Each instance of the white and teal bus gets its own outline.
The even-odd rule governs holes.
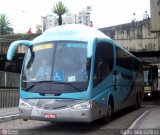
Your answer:
[[[138,59],[111,39],[96,29],[86,26],[74,24],[76,25],[63,25],[47,30],[41,35],[31,41],[25,40],[15,41],[10,46],[7,55],[7,59],[11,60],[18,46],[23,45],[28,47],[25,56],[22,69],[20,81],[20,98],[19,105],[20,115],[22,119],[26,120],[30,119],[35,120],[40,120],[58,122],[84,122],[88,123],[101,118],[105,121],[109,121],[113,113],[130,106],[138,107],[143,98],[143,73],[141,63]]]

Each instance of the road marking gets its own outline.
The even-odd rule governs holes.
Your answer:
[[[149,110],[145,111],[140,117],[136,119],[133,123],[128,129],[135,129],[135,126],[137,130],[137,127],[140,123],[141,125],[141,123],[152,110],[152,109]]]

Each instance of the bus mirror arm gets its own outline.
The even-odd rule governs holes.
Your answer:
[[[9,47],[7,54],[7,58],[8,60],[12,60],[13,57],[15,53],[17,48],[19,47],[17,46],[23,45],[29,47],[32,45],[32,42],[27,40],[18,40],[20,41],[15,41],[12,43],[11,44]]]
[[[117,76],[116,78],[117,74],[117,71],[113,71],[113,75],[115,76],[115,81],[114,90],[117,90],[117,86],[116,88],[117,84]]]

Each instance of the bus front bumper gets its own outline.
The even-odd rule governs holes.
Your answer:
[[[32,120],[50,121],[57,122],[83,122],[88,123],[93,121],[103,116],[101,115],[103,114],[96,113],[94,108],[100,108],[104,108],[104,106],[102,107],[101,105],[101,107],[96,103],[93,103],[93,101],[85,101],[87,102],[85,106],[87,108],[80,108],[79,104],[71,107],[67,107],[58,109],[49,109],[41,108],[34,106],[32,106],[27,103],[26,103],[22,100],[21,99],[19,106],[20,116],[22,119],[29,120],[29,119]]]

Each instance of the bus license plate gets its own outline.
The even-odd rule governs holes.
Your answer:
[[[46,118],[56,118],[56,114],[45,113],[44,116]]]

